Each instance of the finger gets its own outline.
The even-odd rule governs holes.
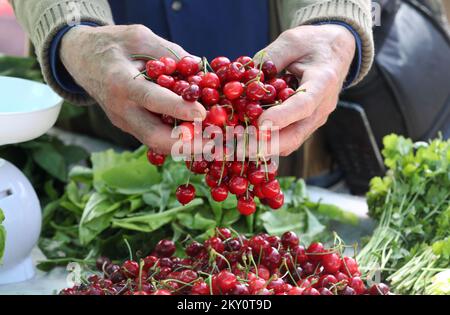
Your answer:
[[[129,132],[134,136],[142,143],[162,154],[170,154],[172,147],[178,139],[171,139],[172,129],[170,126],[163,124],[159,118],[145,109],[135,106],[131,106],[127,112],[127,116],[126,118]]]
[[[262,56],[263,61],[267,60],[271,60],[275,65],[279,72],[288,67],[289,65],[303,57],[302,48],[305,46],[303,41],[300,39],[299,30],[293,29],[284,32],[274,41],[268,46],[256,54],[254,58],[256,63],[259,64]]]
[[[206,110],[199,102],[188,102],[182,99],[181,97],[169,90],[161,87],[140,77],[135,79],[130,79],[127,87],[128,89],[128,97],[137,104],[144,107],[151,112],[169,115],[178,119],[189,121],[196,119],[204,120],[206,116]]]
[[[287,156],[298,149],[317,129],[324,125],[327,119],[328,118],[324,117],[317,112],[312,116],[302,121],[300,121],[287,127],[280,131],[279,138],[279,151],[281,156]]]
[[[132,25],[128,27],[129,36],[128,49],[133,54],[141,54],[148,55],[155,58],[160,58],[164,56],[171,56],[175,58],[182,58],[186,56],[191,56],[201,62],[201,58],[191,55],[180,46],[165,39],[157,35],[148,28],[142,25]]]
[[[281,104],[273,107],[264,112],[259,119],[260,126],[266,126],[271,125],[279,127],[281,129],[286,127],[293,123],[307,118],[311,116],[327,95],[328,87],[321,72],[309,68],[304,74],[301,84],[300,90],[305,90],[297,93]]]

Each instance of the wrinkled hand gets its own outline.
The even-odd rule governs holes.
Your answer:
[[[259,121],[261,126],[266,121],[271,121],[275,128],[279,129],[280,149],[280,155],[285,156],[290,154],[301,146],[314,131],[326,123],[328,117],[336,107],[339,95],[355,54],[355,40],[353,35],[344,27],[336,25],[321,25],[319,26],[301,26],[284,32],[271,44],[265,50],[265,59],[273,61],[279,71],[286,69],[301,79],[300,89],[305,89],[306,93],[298,93],[279,106],[275,106],[264,112]]]
[[[114,125],[133,135],[143,143],[161,153],[168,154],[176,139],[171,139],[172,128],[162,123],[156,113],[169,115],[182,120],[191,121],[198,118],[203,120],[206,116],[206,112],[203,106],[197,102],[193,103],[187,102],[171,91],[146,80],[141,76],[133,80],[144,68],[144,63],[140,61],[134,61],[129,56],[133,54],[144,54],[159,58],[163,56],[172,56],[167,48],[173,49],[180,57],[190,55],[180,47],[159,37],[147,28],[141,25],[117,26],[94,27],[82,26],[74,28],[67,33],[62,40],[60,54],[62,62],[78,84],[84,88],[100,105]]]

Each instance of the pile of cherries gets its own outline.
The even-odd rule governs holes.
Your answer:
[[[198,101],[207,109],[207,115],[202,124],[203,129],[213,125],[224,129],[228,126],[235,127],[239,125],[245,128],[251,125],[256,127],[257,137],[269,143],[271,136],[270,131],[258,130],[258,120],[264,110],[280,104],[300,90],[297,78],[289,72],[280,76],[273,61],[261,61],[258,66],[249,56],[242,56],[231,62],[227,57],[217,57],[209,63],[205,58],[200,62],[189,56],[176,60],[170,57],[154,58],[136,55],[138,59],[151,59],[146,62],[146,69],[142,74],[149,80],[178,94],[185,100],[191,102]],[[211,197],[218,202],[223,202],[231,194],[236,195],[238,200],[237,208],[242,215],[252,215],[256,210],[255,197],[259,198],[261,202],[273,209],[280,209],[284,203],[284,196],[276,179],[277,166],[261,157],[258,161],[238,160],[235,156],[225,158],[185,162],[188,169],[195,174],[204,174],[206,183],[211,189]],[[185,127],[182,137],[186,142],[194,138],[194,126],[192,122],[178,121],[166,115],[161,115],[161,120],[168,125]],[[188,183],[177,188],[176,195],[179,202],[184,205],[192,201],[196,194],[195,187]],[[165,156],[150,149],[147,157],[151,164],[159,166],[164,164]]]
[[[388,286],[382,283],[367,283],[362,279],[357,262],[352,258],[341,255],[341,246],[326,249],[321,243],[313,243],[305,249],[294,232],[286,232],[280,237],[261,234],[248,238],[224,228],[218,228],[215,235],[202,243],[194,241],[185,245],[185,258],[175,257],[176,246],[171,240],[161,240],[150,255],[137,261],[127,260],[121,265],[113,264],[109,259],[102,257],[97,260],[97,267],[103,275],[93,275],[83,284],[60,291],[61,295],[389,295],[390,291]]]

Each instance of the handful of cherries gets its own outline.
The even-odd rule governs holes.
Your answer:
[[[271,137],[270,131],[259,130],[258,119],[266,109],[280,104],[299,91],[298,79],[292,74],[279,75],[275,64],[271,61],[261,61],[258,66],[249,56],[238,57],[234,62],[225,57],[217,57],[209,63],[205,58],[200,62],[189,56],[176,60],[169,57],[163,57],[158,60],[140,55],[135,55],[136,58],[149,59],[146,63],[146,70],[142,73],[147,79],[180,95],[184,100],[192,102],[199,101],[207,110],[207,115],[202,124],[203,130],[209,126],[216,126],[221,128],[241,126],[247,130],[249,125],[255,127],[258,139],[262,138],[266,141],[270,141]],[[256,210],[255,197],[259,198],[261,202],[273,209],[280,209],[284,203],[284,196],[277,178],[277,165],[261,156],[251,161],[245,155],[241,162],[236,156],[224,158],[223,156],[219,159],[186,161],[187,168],[194,174],[204,174],[206,184],[210,187],[212,198],[219,203],[225,201],[230,193],[237,196],[237,207],[240,213],[247,216],[253,214]],[[188,134],[183,133],[182,138],[190,142],[194,137],[194,126],[192,122],[177,121],[172,117],[162,114],[161,119],[164,123],[174,126],[183,126]],[[184,205],[192,201],[196,194],[195,188],[189,182],[177,188],[176,195],[179,202]],[[160,166],[164,164],[165,156],[149,149],[147,158],[152,165]]]
[[[303,247],[295,232],[286,232],[280,237],[261,234],[249,238],[232,232],[226,228],[216,228],[216,234],[202,243],[194,241],[186,245],[184,258],[173,256],[176,250],[175,244],[169,240],[161,240],[150,255],[137,261],[127,260],[121,265],[113,264],[108,258],[100,257],[97,261],[97,267],[102,275],[91,275],[86,283],[61,291],[61,295],[386,295],[390,294],[388,286],[382,283],[368,283],[362,279],[357,262],[352,258],[341,255],[341,246],[326,248],[320,243],[313,243],[307,248]]]

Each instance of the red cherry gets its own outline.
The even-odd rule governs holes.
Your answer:
[[[253,187],[253,192],[254,196],[258,197],[260,199],[264,199],[265,197],[263,193],[262,194],[261,186],[259,185],[257,185]]]
[[[216,71],[217,76],[218,76],[221,83],[224,84],[229,81],[227,76],[228,74],[228,66],[224,66],[222,67]]]
[[[123,274],[128,278],[134,278],[138,276],[139,272],[139,265],[137,262],[129,260],[128,260],[124,262],[121,268]]]
[[[214,73],[210,72],[205,74],[202,81],[200,85],[201,88],[207,88],[218,89],[220,86],[220,81],[219,77]]]
[[[310,245],[306,251],[307,254],[310,261],[316,263],[321,261],[324,255],[321,254],[325,251],[323,244],[318,242],[311,244]]]
[[[293,248],[291,248],[291,253],[294,258],[294,259],[298,264],[302,264],[306,262],[307,262],[308,258],[306,254],[306,252],[303,246],[300,245]]]
[[[237,208],[239,212],[243,215],[248,216],[256,212],[256,205],[252,197],[247,198],[244,196],[243,196],[238,199]]]
[[[294,248],[296,248],[299,244],[299,239],[295,232],[287,231],[289,232],[285,232],[281,237],[281,240],[282,244],[285,249]]]
[[[227,113],[224,107],[222,107],[217,105],[212,107],[211,108],[207,116],[208,121],[211,124],[218,126],[223,126],[225,123],[227,119]]]
[[[166,157],[164,155],[160,154],[157,153],[149,149],[147,152],[147,157],[149,162],[153,165],[157,166],[161,166],[164,164],[165,160]]]
[[[245,112],[246,107],[249,101],[244,97],[242,97],[235,99],[233,102],[233,108],[238,112]]]
[[[199,63],[192,57],[190,56],[186,56],[179,61],[177,65],[177,70],[179,73],[185,77],[188,77],[197,73],[200,69]]]
[[[203,161],[193,161],[191,166],[190,164],[189,167],[194,174],[206,174],[207,171],[209,166],[209,162],[205,160],[201,160]]]
[[[202,103],[205,105],[211,106],[216,104],[219,102],[220,96],[219,92],[215,89],[211,88],[203,88],[201,92],[201,95]]]
[[[369,292],[370,295],[388,295],[390,291],[389,287],[387,285],[383,283],[378,283],[380,284],[375,284],[370,287]]]
[[[293,89],[289,88],[286,88],[282,90],[278,93],[278,98],[283,102],[290,98],[291,96],[295,94],[295,91]]]
[[[240,161],[235,161],[231,163],[230,170],[232,174],[240,176],[241,174],[245,174],[247,170],[247,164]]]
[[[228,99],[230,100],[234,100],[238,98],[243,94],[244,90],[243,84],[241,82],[235,81],[231,81],[233,82],[229,82],[224,86],[223,91],[223,92]]]
[[[210,174],[207,174],[205,177],[205,181],[207,185],[211,188],[213,188],[217,186],[218,184],[219,179],[217,178],[216,178]]]
[[[366,287],[364,283],[360,277],[357,276],[350,279],[349,286],[354,289],[357,295],[362,295],[366,293]]]
[[[194,102],[198,100],[201,94],[200,88],[198,85],[192,84],[184,90],[182,94],[183,99],[189,102]]]
[[[155,247],[155,250],[156,256],[161,258],[164,257],[170,257],[175,253],[176,249],[176,247],[173,241],[162,239],[164,240],[160,240]]]
[[[330,296],[335,295],[327,288],[321,288],[319,291],[321,296]]]
[[[226,126],[230,126],[232,127],[236,126],[239,122],[239,116],[235,113],[232,114],[227,116],[226,125]]]
[[[280,78],[273,78],[267,83],[273,86],[276,90],[278,92],[288,87],[287,83],[282,79]]]
[[[228,172],[228,168],[224,166],[224,162],[222,161],[215,161],[210,165],[210,169],[209,174],[213,177],[217,179],[223,178],[223,177],[227,176]]]
[[[318,290],[314,288],[310,287],[308,288],[307,288],[303,291],[302,295],[308,295],[315,296],[319,296],[320,294]]]
[[[279,195],[281,190],[280,187],[279,181],[275,179],[268,182],[262,184],[262,191],[266,197],[267,198],[274,198],[278,195]]]
[[[199,280],[192,285],[191,291],[191,295],[209,295],[210,293],[210,289],[208,285],[203,280]]]
[[[216,233],[221,239],[225,241],[226,240],[230,238],[231,238],[232,234],[231,230],[227,228],[216,228]]]
[[[200,86],[201,86],[203,79],[201,76],[197,75],[191,75],[193,76],[189,76],[187,80],[191,85],[194,84]]]
[[[273,198],[271,198],[267,199],[268,205],[271,209],[276,210],[280,209],[284,204],[284,195],[281,191],[278,195]]]
[[[246,91],[247,99],[251,100],[252,101],[258,101],[262,100],[266,93],[265,89],[264,88],[264,84],[260,82],[255,82],[257,81],[250,83],[247,87]]]
[[[214,249],[216,251],[219,253],[220,253],[224,252],[225,248],[225,247],[221,238],[220,238],[216,236],[210,238],[206,241],[205,242],[205,247]]]
[[[256,121],[260,117],[263,112],[263,108],[257,103],[252,102],[247,105],[245,114],[250,120],[251,121]]]
[[[259,185],[263,182],[265,178],[265,174],[263,170],[260,168],[256,169],[253,169],[248,171],[247,175],[248,179],[252,185]]]
[[[247,192],[248,186],[248,181],[246,178],[239,176],[233,176],[230,180],[229,185],[229,189],[231,193],[240,196],[238,195],[242,195]]]
[[[331,254],[324,255],[322,259],[322,264],[324,268],[324,270],[328,273],[333,274],[339,271],[341,267],[341,258],[335,253],[329,253]]]
[[[182,185],[177,188],[176,193],[176,197],[179,202],[183,205],[185,205],[191,202],[195,197],[196,192],[194,187],[190,184],[186,185]]]
[[[165,74],[166,68],[164,63],[158,60],[149,60],[146,64],[146,72],[148,77],[155,80],[161,75]]]
[[[234,63],[229,64],[227,68],[227,80],[230,81],[241,81],[242,78],[245,71],[243,65],[237,62],[232,62]]]
[[[294,287],[288,291],[288,295],[302,295],[302,294],[304,290],[303,288],[295,287]]]
[[[194,139],[195,131],[194,124],[191,122],[184,122],[179,125],[182,135],[181,133],[181,139],[184,141],[190,141]]]
[[[242,80],[243,83],[247,83],[252,80],[255,80],[258,76],[260,77],[259,81],[264,82],[265,78],[264,73],[258,69],[254,68],[251,68],[247,70],[243,73]]]
[[[252,58],[248,56],[241,56],[237,58],[236,61],[237,62],[243,65],[248,68],[252,68],[254,67],[254,63]]]
[[[237,277],[231,272],[226,270],[222,270],[217,276],[218,285],[222,294],[224,294],[230,291],[235,288],[235,287],[238,283]]]
[[[161,86],[170,90],[172,90],[173,87],[175,83],[175,79],[171,76],[167,75],[160,75],[157,80],[157,84]]]
[[[268,60],[269,61],[265,61],[262,66],[262,70],[267,80],[268,80],[276,76],[278,72],[278,71],[275,65],[272,61]]]
[[[299,82],[296,76],[292,74],[286,74],[282,76],[282,78],[287,84],[291,89],[296,90],[299,88]]]
[[[176,61],[172,58],[168,57],[161,57],[160,60],[162,62],[165,64],[165,73],[166,75],[170,75],[174,73],[176,70],[177,65]]]
[[[183,94],[184,90],[188,88],[190,86],[188,82],[183,80],[178,80],[180,81],[176,81],[173,87],[172,91],[177,94],[181,96]]]
[[[226,57],[220,56],[222,57],[217,57],[211,61],[210,66],[211,64],[212,69],[216,72],[221,68],[225,66],[227,66],[232,62]]]
[[[359,267],[355,259],[351,257],[344,257],[342,260],[340,268],[340,271],[349,276],[350,277],[360,275]]]
[[[319,287],[329,288],[338,282],[338,281],[335,276],[334,276],[330,274],[326,274],[321,276],[318,283]]]
[[[211,195],[214,201],[215,200],[217,202],[221,202],[227,199],[228,195],[228,189],[226,185],[222,183],[220,186],[215,187],[211,189]]]
[[[264,87],[264,88],[266,91],[264,96],[261,101],[265,104],[271,104],[275,102],[277,95],[276,88],[269,84],[265,84]]]

